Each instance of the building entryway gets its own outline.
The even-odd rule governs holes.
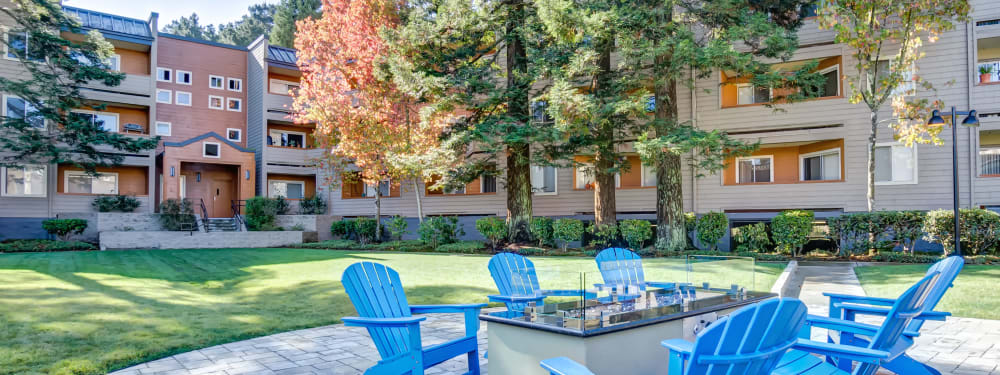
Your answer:
[[[195,206],[196,214],[200,209],[200,200],[204,202],[206,209],[209,218],[224,218],[233,216],[231,205],[233,200],[237,198],[239,166],[231,165],[182,162],[181,167],[181,174],[184,178],[186,198],[190,199]]]

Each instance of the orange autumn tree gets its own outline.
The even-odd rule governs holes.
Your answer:
[[[294,103],[295,122],[316,122],[315,139],[319,146],[327,151],[322,161],[336,170],[348,172],[333,177],[333,183],[355,182],[359,180],[367,186],[375,186],[376,219],[381,217],[381,184],[387,181],[394,184],[403,179],[418,179],[423,177],[408,168],[397,168],[392,161],[406,155],[423,154],[436,147],[444,123],[439,121],[419,121],[413,99],[396,88],[389,73],[380,68],[388,51],[379,32],[398,26],[397,10],[401,2],[389,0],[323,0],[322,17],[302,20],[298,24],[294,47],[298,50],[298,64],[303,75]],[[377,224],[376,239],[381,235],[381,222]]]

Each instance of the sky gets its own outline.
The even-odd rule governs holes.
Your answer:
[[[204,25],[210,24],[229,23],[237,20],[243,15],[247,13],[247,7],[253,4],[266,3],[275,4],[279,0],[63,0],[63,4],[76,7],[145,20],[149,18],[151,12],[159,12],[159,24],[161,29],[175,19],[195,13],[199,15],[199,22]]]

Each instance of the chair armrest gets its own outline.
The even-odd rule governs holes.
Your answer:
[[[804,351],[817,354],[855,361],[878,364],[883,360],[888,358],[890,353],[883,351],[851,346],[821,342],[804,339],[799,339],[790,349]]]
[[[915,319],[928,320],[942,321],[946,320],[946,317],[953,315],[949,312],[926,311],[913,318]]]
[[[849,295],[832,293],[823,293],[823,295],[829,297],[830,303],[841,302],[850,302],[873,305],[886,306],[892,306],[896,301],[895,299],[874,297]]]
[[[589,292],[585,290],[576,289],[576,290],[571,289],[569,290],[542,290],[539,292],[545,296],[578,296],[582,295],[586,298],[595,298],[597,293]]]
[[[845,320],[814,315],[808,315],[806,321],[806,326],[812,327],[823,328],[840,332],[867,335],[873,335],[878,331],[879,327],[867,324]]]
[[[674,287],[687,284],[687,283],[666,282],[649,281],[645,282],[646,286],[665,289],[673,289]]]
[[[669,339],[661,341],[661,346],[666,348],[672,352],[678,353],[685,357],[689,356],[693,349],[693,343],[689,341],[681,339]]]
[[[464,312],[470,309],[478,310],[487,306],[487,304],[451,304],[449,305],[410,305],[411,313],[415,314],[436,313],[459,313]]]
[[[545,369],[554,375],[595,375],[591,371],[584,366],[566,357],[556,357],[543,360],[540,363],[541,367]]]
[[[412,317],[390,318],[376,318],[354,317],[344,317],[341,319],[346,326],[363,327],[402,327],[414,325],[419,325],[419,322],[426,320],[426,317],[420,317],[410,316]]]
[[[512,303],[523,303],[535,301],[535,302],[544,300],[547,296],[515,296],[493,295],[489,295],[488,298],[491,302]]]

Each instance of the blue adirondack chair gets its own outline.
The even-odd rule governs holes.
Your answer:
[[[631,250],[622,248],[608,248],[598,253],[595,257],[595,261],[605,283],[594,285],[600,287],[615,288],[619,286],[624,286],[637,285],[641,292],[650,287],[669,289],[673,289],[679,286],[687,286],[685,283],[646,281],[642,261],[640,256]]]
[[[825,343],[803,339],[784,355],[773,374],[789,375],[794,374],[836,374],[873,375],[882,365],[890,362],[897,358],[901,352],[895,349],[912,319],[938,320],[939,314],[923,314],[931,292],[940,279],[940,272],[933,272],[912,286],[893,302],[881,326],[876,326],[840,319],[811,315],[807,317],[805,326],[799,336],[808,338],[812,327],[828,329],[840,333],[842,337],[857,335],[869,337],[867,345],[859,346]],[[838,368],[834,363],[847,360],[859,363],[846,369]],[[827,361],[808,353],[827,355]]]
[[[790,298],[770,300],[744,307],[717,321],[700,333],[694,343],[680,339],[664,340],[662,345],[669,349],[669,375],[726,374],[767,374],[776,366],[784,353],[799,341],[797,336],[804,323],[807,313],[806,307],[801,301]],[[593,375],[587,368],[565,357],[542,360],[541,366],[553,374]]]
[[[895,299],[824,293],[830,300],[829,312],[831,318],[839,318],[852,321],[859,315],[885,316],[890,311],[888,307],[895,303]],[[964,265],[964,258],[957,256],[952,256],[937,262],[926,271],[928,275],[936,272],[940,272],[939,280],[928,294],[925,306],[924,316],[935,316],[942,318],[948,314],[933,311],[945,293],[953,284]],[[913,345],[913,339],[918,333],[926,319],[915,318],[909,324],[898,344],[892,350],[902,352],[893,360],[881,366],[898,374],[941,374],[937,370],[906,355],[905,351]],[[841,343],[858,346],[868,346],[868,340],[852,335],[844,335]],[[843,369],[847,369],[850,363],[845,361],[839,365]]]
[[[360,317],[342,317],[346,326],[366,327],[377,348],[382,359],[374,366],[367,370],[364,374],[408,374],[415,375],[424,374],[424,370],[461,354],[466,354],[469,365],[469,374],[480,374],[477,335],[479,325],[478,314],[485,304],[421,306],[408,304],[398,273],[387,266],[371,262],[361,262],[350,265],[344,272],[341,279],[348,295]],[[425,313],[464,313],[466,333],[462,338],[425,348],[421,345],[420,323],[427,318],[411,315]]]
[[[533,262],[525,257],[514,253],[505,252],[493,256],[488,263],[490,273],[500,294],[487,296],[491,302],[500,302],[505,304],[509,311],[518,312],[523,312],[528,303],[533,302],[537,305],[543,305],[545,297],[554,296],[584,296],[588,298],[594,298],[595,294],[582,290],[543,290],[540,286]]]

